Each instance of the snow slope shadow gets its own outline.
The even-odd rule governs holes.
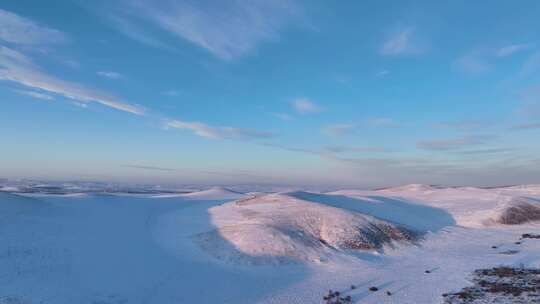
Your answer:
[[[5,194],[0,197],[0,211],[11,210],[10,217],[0,219],[0,304],[6,296],[10,303],[81,304],[101,303],[106,304],[128,303],[134,304],[205,303],[255,303],[277,289],[284,288],[302,278],[302,272],[288,274],[279,272],[274,269],[258,271],[245,271],[215,263],[194,245],[191,237],[198,233],[214,229],[206,209],[225,201],[187,201],[180,198],[148,198],[132,196],[90,195],[78,198],[50,196],[34,199]]]
[[[452,215],[445,210],[420,204],[402,199],[380,196],[368,196],[355,198],[342,195],[319,194],[315,193],[300,191],[288,193],[288,195],[304,200],[311,201],[358,212],[365,214],[419,231],[426,231],[436,232],[448,226],[454,226],[456,222]]]
[[[160,287],[158,293],[173,293],[177,295],[178,303],[255,303],[268,298],[280,290],[285,289],[305,279],[308,274],[308,269],[302,265],[288,265],[288,267],[278,267],[264,263],[258,263],[265,257],[257,256],[250,256],[238,249],[218,232],[220,227],[216,225],[209,210],[214,207],[222,205],[229,200],[212,200],[184,201],[182,207],[164,213],[155,219],[155,233],[157,242],[170,253],[177,258],[177,264],[172,266],[170,274]],[[234,263],[212,254],[202,246],[200,236],[205,234],[213,237],[212,243],[219,243],[228,254],[234,256],[242,256],[251,262],[242,264]],[[156,303],[164,303],[158,295]]]

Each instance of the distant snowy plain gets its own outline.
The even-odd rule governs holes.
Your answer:
[[[456,291],[469,284],[470,273],[476,269],[504,265],[540,267],[540,240],[518,240],[522,233],[540,233],[540,222],[526,218],[517,224],[504,224],[523,215],[531,215],[530,206],[540,208],[540,186],[534,185],[486,189],[466,187],[458,188],[440,188],[423,185],[410,185],[375,191],[346,190],[324,193],[298,191],[274,193],[241,193],[222,188],[186,193],[152,191],[108,192],[88,191],[63,193],[19,192],[12,186],[0,190],[0,304],[55,303],[61,304],[188,303],[323,303],[322,298],[329,289],[342,291],[351,296],[354,303],[443,303],[442,293]],[[368,291],[374,285],[379,291]]]

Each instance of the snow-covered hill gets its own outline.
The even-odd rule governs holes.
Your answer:
[[[310,193],[302,192],[263,195],[210,208],[209,213],[213,223],[217,228],[211,231],[197,235],[196,242],[209,253],[217,258],[231,263],[250,264],[278,264],[296,261],[321,262],[338,253],[365,250],[373,252],[382,250],[383,245],[391,245],[395,242],[412,242],[415,238],[414,232],[368,215],[342,208],[300,198]]]

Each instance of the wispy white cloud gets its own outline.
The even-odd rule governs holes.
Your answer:
[[[283,150],[293,152],[297,152],[309,154],[318,155],[322,155],[321,151],[314,149],[298,148],[280,144],[270,143],[260,143],[260,145],[267,147],[269,147]]]
[[[338,124],[326,125],[321,128],[321,131],[324,135],[332,137],[336,137],[344,135],[350,133],[354,131],[356,127],[356,125],[348,123],[340,123],[342,124]]]
[[[514,44],[510,45],[504,46],[496,50],[496,56],[499,57],[505,57],[513,55],[513,54],[527,49],[531,45],[527,44]]]
[[[405,27],[399,29],[390,36],[383,44],[379,52],[384,55],[408,55],[417,54],[423,52],[424,48],[420,46],[419,42],[414,38],[415,32],[415,27]]]
[[[292,104],[294,108],[297,112],[301,114],[318,113],[323,111],[323,108],[310,100],[306,98],[298,98],[292,102]]]
[[[100,71],[96,73],[96,74],[105,78],[116,80],[124,78],[123,77],[123,75],[117,72],[107,71]]]
[[[141,0],[137,1],[125,1],[123,6],[113,11],[112,17],[115,25],[119,30],[130,37],[151,45],[159,46],[164,43],[154,38],[146,32],[147,27],[160,29],[173,36],[181,38],[205,49],[217,57],[227,60],[238,58],[250,53],[262,43],[279,39],[279,32],[297,16],[299,9],[293,0],[266,0],[215,2],[210,5],[204,2],[180,1],[173,1],[169,0],[157,2],[153,1]],[[145,26],[137,25],[146,22]]]
[[[174,50],[174,48],[169,45],[161,40],[157,38],[148,31],[146,26],[141,25],[137,22],[131,19],[117,15],[109,14],[108,15],[108,20],[113,28],[128,37],[134,40],[152,47],[160,49],[169,50]]]
[[[61,62],[65,65],[73,69],[79,69],[81,66],[81,64],[77,61],[70,59],[62,59]]]
[[[167,90],[160,93],[163,94],[161,95],[172,97],[178,96],[180,93],[176,90]]]
[[[334,154],[355,152],[360,153],[378,153],[389,152],[388,150],[378,147],[360,147],[340,146],[326,146],[321,150],[325,153],[334,153]]]
[[[472,74],[479,74],[487,72],[494,68],[500,59],[514,55],[514,54],[530,48],[530,44],[514,44],[497,48],[489,47],[478,47],[468,51],[458,58],[454,63],[457,67],[466,72]]]
[[[279,149],[292,152],[296,152],[314,155],[321,156],[319,157],[338,159],[342,155],[346,153],[385,153],[391,151],[378,147],[362,147],[340,146],[335,145],[331,146],[326,146],[319,148],[301,148],[278,144],[272,143],[262,143],[261,145],[265,146]]]
[[[490,70],[492,66],[488,61],[485,54],[480,54],[482,53],[477,51],[473,51],[463,55],[456,60],[455,63],[456,66],[463,71],[472,74],[479,74],[484,73]]]
[[[14,92],[17,92],[19,94],[24,95],[35,98],[39,99],[46,100],[50,101],[55,99],[53,96],[46,94],[38,92],[25,90],[17,90]]]
[[[246,139],[265,138],[269,138],[274,137],[274,134],[270,132],[247,129],[234,127],[223,127],[222,126],[221,131],[223,138],[240,139]]]
[[[33,63],[31,59],[19,52],[6,47],[0,47],[0,80],[10,81],[20,84],[29,88],[36,89],[60,95],[83,103],[94,102],[129,113],[140,115],[144,115],[144,109],[140,107],[120,101],[115,97],[107,93],[88,88],[80,84],[60,79],[46,73]]]
[[[540,51],[535,51],[537,52],[532,53],[523,64],[520,70],[520,75],[525,76],[530,75],[536,73],[540,70]]]
[[[437,151],[444,151],[458,149],[471,146],[483,145],[488,143],[495,138],[492,136],[468,136],[464,137],[450,139],[445,139],[425,140],[416,142],[419,149]]]
[[[513,152],[515,151],[514,149],[506,148],[493,148],[489,149],[468,150],[456,152],[463,155],[477,155],[492,154],[496,154]]]
[[[294,118],[290,115],[285,113],[271,113],[271,115],[281,120],[286,121],[290,121]]]
[[[376,77],[384,77],[390,74],[390,71],[389,71],[385,69],[382,69],[378,71],[375,74]]]
[[[321,151],[301,148],[297,148],[272,144],[267,144],[266,146],[293,152],[319,156],[342,165],[339,172],[343,174],[359,175],[373,177],[372,183],[377,186],[392,184],[422,183],[460,185],[467,184],[489,186],[487,185],[514,183],[516,179],[533,176],[537,176],[539,172],[538,167],[539,162],[538,158],[524,157],[508,158],[509,155],[515,155],[516,151],[510,149],[498,148],[472,150],[468,149],[451,151],[453,154],[460,155],[459,159],[449,158],[441,159],[421,157],[407,157],[400,153],[381,156],[377,156],[372,154],[356,156],[341,156],[339,146],[336,150],[337,153],[321,153]]]
[[[195,134],[199,136],[208,138],[217,139],[221,138],[220,130],[209,126],[206,124],[198,122],[188,122],[176,120],[166,122],[167,127],[179,129],[184,129],[192,131]]]
[[[529,121],[536,121],[540,120],[540,85],[535,85],[528,87],[523,90],[520,95],[521,100],[521,104],[517,112],[518,114]]]
[[[512,130],[525,130],[536,129],[540,129],[540,122],[534,122],[532,123],[527,123],[515,125],[510,128]]]
[[[74,101],[72,102],[70,102],[74,105],[78,107],[86,109],[87,107],[88,109],[88,105],[85,103]]]
[[[367,121],[367,125],[371,127],[380,128],[398,128],[402,125],[391,118],[381,117],[383,118],[376,118],[370,119]]]
[[[190,172],[194,174],[213,175],[223,176],[228,177],[238,177],[249,178],[250,180],[257,179],[268,179],[268,176],[262,176],[252,172],[248,171],[241,170],[233,171],[223,171],[211,170],[213,171],[205,170],[194,170],[186,168],[179,169],[173,168],[154,166],[146,165],[128,164],[119,166],[121,167],[140,170],[152,171],[171,172],[176,172],[180,171],[185,172]]]
[[[452,122],[438,123],[433,125],[433,127],[440,129],[449,129],[459,131],[469,131],[477,129],[485,128],[485,127],[489,126],[489,124],[484,122],[468,121],[460,121],[456,122]]]
[[[37,24],[30,20],[8,11],[0,9],[0,39],[9,43],[24,45],[35,45],[61,43],[67,41],[67,38],[65,34],[57,30],[41,25]]]
[[[271,132],[259,131],[247,129],[231,127],[213,127],[201,122],[189,122],[177,120],[171,120],[166,122],[166,127],[178,129],[183,129],[192,131],[196,135],[202,137],[213,139],[248,139],[265,138],[269,138],[275,136]]]
[[[153,166],[143,165],[123,165],[120,167],[123,167],[135,169],[149,170],[156,171],[172,172],[176,171],[175,169],[162,167]]]

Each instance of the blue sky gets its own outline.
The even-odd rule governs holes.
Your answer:
[[[540,2],[523,0],[518,6],[508,1],[477,2],[457,1],[446,3],[427,1],[167,1],[49,1],[47,5],[25,0],[4,0],[0,5],[0,134],[2,140],[1,175],[8,177],[91,180],[178,184],[188,183],[221,184],[249,183],[341,187],[374,187],[410,183],[492,185],[540,182]]]

